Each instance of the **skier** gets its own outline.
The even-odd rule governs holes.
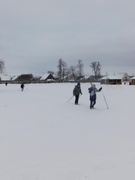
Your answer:
[[[22,92],[24,89],[24,84],[22,82],[21,87],[20,85]]]
[[[80,82],[78,82],[78,84],[74,87],[73,92],[73,96],[75,96],[75,103],[77,106],[79,99],[79,95],[81,94],[82,95],[81,87],[80,86]]]
[[[90,94],[90,109],[94,108],[94,106],[96,103],[96,92],[100,92],[102,89],[102,87],[99,88],[101,89],[97,89],[95,84],[91,84],[93,85],[89,88],[88,89],[88,90]]]

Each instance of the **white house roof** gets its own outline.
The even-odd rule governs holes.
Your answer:
[[[11,80],[13,80],[18,79],[16,78],[20,75],[15,75],[13,76],[12,76]]]
[[[0,76],[1,80],[6,81],[11,80],[11,76],[5,74],[1,74]]]
[[[44,74],[40,79],[41,80],[45,80],[48,76],[50,74],[46,73],[48,74]]]
[[[111,80],[116,79],[122,79],[122,76],[117,76],[119,75],[115,76],[117,75],[110,75],[106,76],[105,75],[102,79],[101,77],[102,80],[109,79]]]
[[[46,73],[48,74],[44,74],[40,79],[41,80],[46,80],[50,74],[52,76],[50,73]]]
[[[131,79],[135,79],[135,76],[131,78]]]

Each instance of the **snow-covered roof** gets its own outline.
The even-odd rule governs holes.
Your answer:
[[[15,75],[13,76],[12,76],[11,80],[13,80],[18,79],[16,78],[20,75]]]
[[[1,74],[0,76],[1,80],[6,81],[11,80],[11,76],[5,74]]]
[[[49,73],[45,74],[39,79],[42,80],[46,80],[48,77],[50,75],[53,77],[51,74],[47,74]]]
[[[135,76],[131,78],[131,79],[135,79]]]
[[[101,79],[128,79],[129,81],[130,77],[127,73],[118,73],[120,74],[116,74],[110,75],[108,74]]]
[[[45,74],[40,78],[40,80],[44,80],[50,75],[48,74],[49,73]]]
[[[114,75],[107,75],[108,76],[104,76],[102,79],[101,77],[101,80],[108,79],[122,79],[122,77],[117,75],[118,76]]]

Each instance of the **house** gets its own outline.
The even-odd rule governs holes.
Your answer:
[[[22,74],[18,76],[15,80],[16,81],[18,81],[29,82],[33,80],[33,74]],[[14,76],[14,78],[15,78],[15,77]]]
[[[101,77],[101,84],[110,84],[114,85],[118,84],[122,84],[122,77],[114,75],[109,76],[108,74],[106,77],[105,75],[102,79]]]
[[[39,79],[42,81],[55,81],[55,78],[54,77],[51,73],[47,74],[49,73],[45,74]]]
[[[135,85],[135,77],[132,77],[130,83],[130,85]]]
[[[10,81],[12,77],[6,74],[0,74],[0,81],[5,81],[3,82],[7,81]]]
[[[122,82],[127,83],[128,82],[129,83],[131,79],[129,75],[126,73],[120,73],[122,74],[118,74],[122,77]]]
[[[19,75],[13,75],[11,78],[12,82],[13,81],[17,79]]]
[[[117,75],[107,75],[102,78],[101,79],[101,84],[122,84],[122,82],[125,83],[129,82],[127,83],[129,83],[131,79],[129,75],[126,73],[121,73]]]

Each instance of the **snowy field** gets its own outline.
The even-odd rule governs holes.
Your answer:
[[[74,97],[67,103],[71,96],[75,83],[68,83],[62,84],[52,83],[50,84],[35,84],[25,85],[24,91],[22,92],[19,85],[9,85],[0,84],[0,179],[3,180],[135,180],[135,86],[123,85],[105,85],[95,84],[99,89],[102,85],[103,91],[97,93],[97,103],[94,110],[89,108],[89,96],[88,89],[91,85],[88,83],[81,83],[81,86],[83,94],[79,100],[79,105],[74,105]],[[105,97],[109,107],[108,110],[104,98]]]

